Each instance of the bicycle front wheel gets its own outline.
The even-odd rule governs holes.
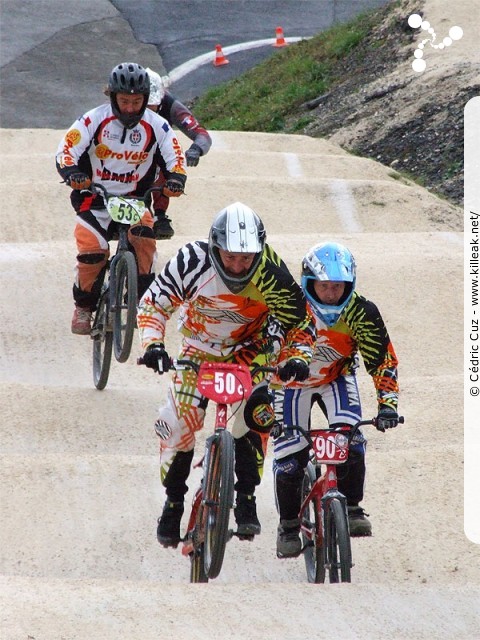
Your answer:
[[[331,583],[346,582],[351,582],[351,572],[352,560],[351,547],[346,510],[344,505],[338,498],[334,498],[328,502],[325,515],[325,541],[326,563],[329,573],[329,578]]]
[[[107,383],[109,375],[112,354],[113,334],[111,329],[108,309],[109,307],[109,293],[108,288],[104,287],[98,303],[91,334],[93,341],[93,378],[95,386],[98,390],[103,390]]]
[[[225,549],[229,534],[228,530],[230,510],[233,505],[234,481],[234,442],[231,433],[225,430],[217,432],[207,443],[206,458],[206,465],[204,477],[204,506],[206,515],[205,520],[204,565],[206,575],[212,579],[217,577],[221,570],[224,558]]]
[[[325,583],[325,570],[323,554],[323,536],[320,511],[320,500],[314,497],[308,504],[303,514],[301,526],[303,552],[308,582],[311,583]],[[308,462],[304,475],[302,489],[302,502],[306,498],[315,482],[317,478],[315,466]]]
[[[136,320],[137,306],[137,291],[138,287],[137,278],[137,267],[134,255],[130,252],[126,252],[119,256],[115,269],[114,321],[114,350],[115,356],[118,362],[123,362],[127,361],[131,351]]]

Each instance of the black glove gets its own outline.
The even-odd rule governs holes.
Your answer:
[[[376,429],[382,432],[385,432],[385,430],[390,428],[394,428],[398,425],[399,419],[398,415],[396,411],[390,407],[380,404],[376,421]]]
[[[156,343],[149,346],[145,352],[142,359],[144,365],[158,373],[161,374],[168,372],[171,367],[171,360],[162,343]]]
[[[183,176],[179,176],[177,177],[172,177],[166,180],[163,190],[164,195],[168,197],[178,197],[182,195],[184,190],[185,180],[180,179],[185,177]]]
[[[285,365],[279,369],[278,374],[279,378],[284,382],[286,382],[292,378],[297,381],[301,382],[307,379],[309,375],[309,368],[307,364],[302,360],[297,358],[292,358],[287,361]]]
[[[199,145],[193,143],[190,147],[185,153],[186,160],[187,162],[187,166],[197,166],[199,162],[199,159],[202,154],[202,150]]]
[[[91,184],[91,180],[89,176],[82,172],[73,172],[65,179],[65,183],[69,186],[74,190],[82,190],[89,189]]]

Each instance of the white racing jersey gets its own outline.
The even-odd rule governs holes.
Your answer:
[[[133,129],[126,129],[113,113],[109,103],[90,110],[73,123],[60,142],[56,156],[57,169],[64,180],[74,169],[88,174],[93,181],[102,183],[108,192],[118,195],[141,195],[153,184],[160,168],[168,174],[180,174],[185,177],[185,160],[181,146],[168,122],[147,108],[138,124]]]

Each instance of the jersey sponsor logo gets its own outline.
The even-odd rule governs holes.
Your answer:
[[[180,167],[180,171],[183,172],[182,168],[183,164],[183,154],[181,146],[176,137],[175,136],[172,140],[174,150],[175,154],[177,157],[177,167],[179,166]],[[178,170],[175,167],[174,171]]]
[[[61,159],[59,163],[59,164],[61,168],[73,166],[75,165],[75,162],[73,158],[69,155],[64,155]]]
[[[148,152],[132,151],[126,150],[122,152],[117,152],[112,150],[105,144],[99,144],[95,149],[95,155],[101,160],[113,159],[118,160],[124,160],[132,164],[140,164],[146,161],[148,157]]]
[[[120,174],[112,172],[107,169],[105,167],[102,171],[98,170],[96,172],[97,179],[126,183],[138,182],[140,179],[138,172],[132,172],[124,174]]]
[[[81,139],[81,134],[79,130],[78,129],[74,129],[69,131],[66,133],[65,138],[67,144],[67,148],[73,147],[79,143]]]
[[[140,143],[142,138],[141,133],[138,129],[134,129],[130,134],[129,138],[131,143],[134,144],[138,144]]]
[[[101,134],[102,139],[111,140],[119,140],[121,136],[117,133],[111,131],[107,128],[102,131],[102,136]]]

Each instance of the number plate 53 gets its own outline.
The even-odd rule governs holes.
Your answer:
[[[132,225],[139,222],[147,209],[143,202],[136,199],[115,196],[108,199],[107,209],[112,219],[116,222]]]

